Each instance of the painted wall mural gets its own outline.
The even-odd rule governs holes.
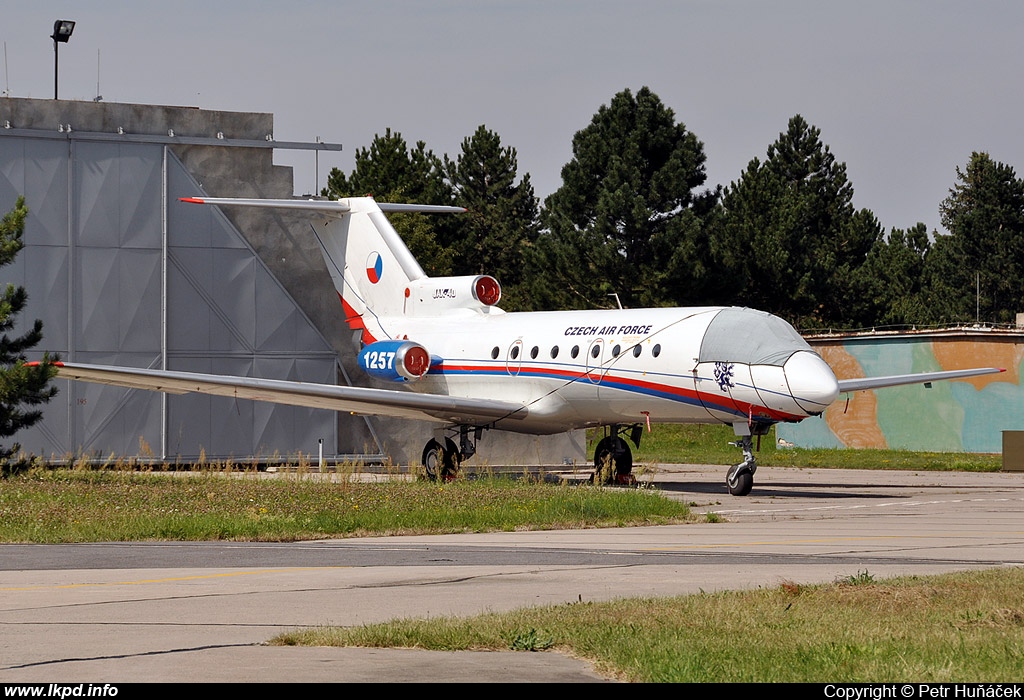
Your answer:
[[[819,418],[810,418],[797,425],[779,424],[777,436],[800,447],[881,448],[999,453],[1002,448],[1002,430],[1024,430],[1024,389],[1020,381],[1024,351],[1024,333],[963,331],[885,336],[852,336],[830,340],[809,339],[813,347],[831,366],[839,379],[991,366],[1005,368],[1006,372],[956,381],[934,382],[930,388],[920,385],[887,388],[842,396]]]

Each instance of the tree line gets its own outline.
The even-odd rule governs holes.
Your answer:
[[[372,194],[382,201],[466,206],[468,214],[447,218],[404,213],[390,218],[430,276],[492,274],[503,284],[503,308],[514,310],[706,305],[750,306],[777,314],[802,330],[862,328],[971,322],[1012,323],[1024,304],[1024,184],[1009,166],[995,161],[986,153],[973,153],[939,207],[946,233],[928,232],[924,224],[886,232],[870,210],[853,208],[853,188],[844,166],[821,140],[820,130],[795,114],[762,159],[753,158],[737,180],[726,186],[707,187],[703,144],[649,88],[617,93],[572,140],[572,158],[561,170],[562,185],[540,204],[527,174],[519,177],[516,149],[502,145],[499,135],[483,126],[463,141],[457,157],[437,156],[421,141],[410,147],[401,134],[387,130],[357,152],[351,174],[333,169],[323,193],[331,198]]]

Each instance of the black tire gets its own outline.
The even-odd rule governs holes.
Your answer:
[[[422,461],[425,477],[432,481],[436,481],[443,473],[444,450],[438,441],[432,439],[426,445],[422,454]]]
[[[726,480],[728,490],[731,495],[736,496],[745,496],[749,494],[753,485],[753,475],[750,471],[746,470],[734,476],[730,473]]]
[[[433,481],[454,477],[458,472],[461,460],[458,450],[454,442],[449,439],[445,439],[443,447],[437,440],[433,439],[426,444],[422,454],[422,463],[426,478]]]
[[[629,447],[625,440],[619,437],[607,436],[599,442],[595,451],[594,463],[595,469],[594,483],[605,484],[628,479],[632,470],[632,455]]]

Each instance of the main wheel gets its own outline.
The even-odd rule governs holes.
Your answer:
[[[630,449],[625,440],[616,436],[609,436],[602,439],[597,446],[594,459],[595,471],[594,483],[603,484],[630,481],[632,466],[632,457]]]
[[[452,440],[446,438],[444,446],[433,438],[426,445],[423,451],[422,462],[426,477],[431,480],[453,478],[458,471],[461,459],[457,447]]]
[[[736,465],[729,470],[726,481],[727,487],[730,494],[734,496],[745,496],[749,494],[753,485],[753,473],[748,470],[736,473],[737,468],[743,465]]]

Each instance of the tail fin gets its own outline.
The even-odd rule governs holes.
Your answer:
[[[312,227],[318,239],[329,271],[344,308],[347,324],[362,331],[362,340],[365,344],[390,337],[382,322],[385,318],[405,315],[409,283],[427,277],[384,214],[380,205],[370,198],[351,198],[346,201],[350,210],[340,217]]]
[[[458,207],[404,204],[379,204],[369,197],[351,198],[333,201],[321,200],[293,200],[206,198],[188,197],[181,201],[206,204],[295,209],[325,216],[326,220],[314,221],[310,225],[320,244],[321,250],[344,309],[347,324],[354,329],[361,330],[363,342],[367,344],[391,336],[381,323],[384,318],[405,316],[409,310],[411,288],[414,282],[427,280],[427,276],[385,216],[384,212],[464,212],[463,208]]]

